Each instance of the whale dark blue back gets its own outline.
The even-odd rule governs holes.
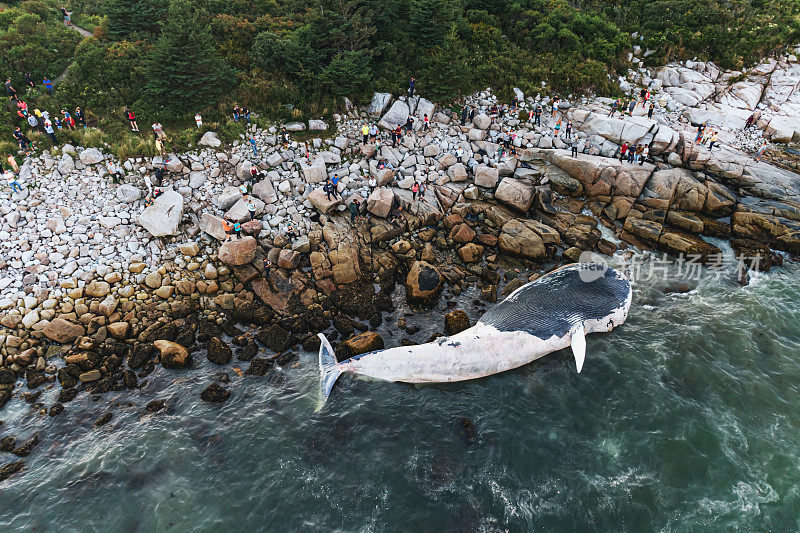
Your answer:
[[[564,336],[576,325],[587,319],[602,319],[624,305],[630,290],[630,283],[612,269],[588,263],[571,265],[561,268],[519,288],[507,298],[482,316],[478,323],[492,326],[501,331],[524,331],[544,340],[554,335],[560,337]]]

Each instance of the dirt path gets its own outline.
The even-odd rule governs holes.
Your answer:
[[[65,22],[62,23],[67,27],[77,32],[85,38],[94,36],[91,32],[90,32],[73,24],[68,24]],[[70,62],[61,74],[53,81],[53,85],[57,85],[65,79],[68,74],[69,68],[72,66],[73,62]]]

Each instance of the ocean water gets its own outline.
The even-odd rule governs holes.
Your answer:
[[[727,269],[718,277],[703,269],[701,281],[682,279],[675,265],[667,267],[668,278],[638,279],[628,323],[609,334],[588,336],[586,365],[579,376],[569,351],[557,352],[515,371],[459,384],[416,386],[342,377],[324,410],[315,413],[319,389],[316,354],[301,353],[298,363],[270,377],[239,376],[231,367],[248,367],[235,361],[227,368],[233,397],[224,405],[203,405],[198,395],[221,371],[206,361],[189,373],[156,369],[147,387],[133,394],[79,397],[53,420],[15,398],[0,414],[5,423],[0,432],[24,438],[38,432],[42,442],[27,460],[25,471],[0,484],[0,530],[5,531],[499,531],[798,531],[800,525],[800,268],[792,264],[754,277],[749,287],[737,287]],[[407,318],[422,329],[412,337],[420,342],[442,327],[446,297],[435,311]],[[401,333],[392,329],[401,307],[380,330],[389,346],[399,344]],[[477,318],[474,288],[451,300]],[[166,399],[168,408],[153,415],[143,408],[152,399]],[[108,410],[115,413],[110,423],[98,429],[92,422]],[[58,392],[54,387],[41,397],[50,406]],[[17,459],[8,453],[0,464]]]

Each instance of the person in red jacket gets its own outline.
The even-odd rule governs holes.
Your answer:
[[[628,144],[629,143],[625,142],[621,145],[620,150],[620,161],[622,161],[625,159],[627,150],[628,150]]]
[[[125,118],[129,121],[132,132],[139,132],[138,123],[137,125],[136,117],[133,111],[126,107],[125,110]]]

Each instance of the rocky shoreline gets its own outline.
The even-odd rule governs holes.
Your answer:
[[[641,105],[628,117],[608,117],[611,100],[597,97],[559,103],[559,117],[571,121],[579,155],[574,158],[548,116],[540,127],[527,123],[527,109],[550,100],[518,94],[523,110],[499,119],[487,114],[498,99],[488,90],[467,99],[478,113],[462,125],[459,115],[423,99],[377,93],[367,108],[336,116],[336,136],[303,142],[281,146],[277,127],[250,130],[258,155],[245,138],[225,147],[212,132],[205,134],[197,150],[168,158],[123,160],[126,184],[112,185],[106,165],[113,159],[98,150],[63,146],[60,155],[47,153],[24,160],[20,174],[25,191],[0,198],[0,410],[17,393],[43,414],[58,416],[77,395],[139,388],[159,366],[172,372],[193,368],[193,354],[202,348],[211,362],[226,370],[233,358],[250,363],[244,374],[263,376],[294,361],[296,347],[311,351],[318,347],[317,332],[327,331],[340,358],[383,347],[383,339],[374,331],[395,308],[390,294],[402,283],[409,304],[425,310],[445,288],[451,295],[477,285],[484,302],[493,302],[546,269],[578,260],[585,250],[611,256],[623,247],[660,250],[712,263],[721,251],[705,237],[727,239],[742,256],[761,258],[753,267],[765,271],[800,252],[800,177],[780,159],[755,161],[751,154],[764,137],[776,142],[800,141],[800,68],[794,55],[787,55],[740,73],[722,72],[712,64],[693,63],[633,71],[620,84],[634,93],[647,86],[659,106],[652,120]],[[361,125],[374,121],[385,131],[404,124],[413,116],[416,130],[392,147],[385,132],[380,145],[361,143]],[[166,191],[145,208],[146,181],[156,168],[166,168]],[[650,156],[642,165],[619,161],[621,144],[647,144]],[[705,122],[718,131],[720,147],[713,150],[694,142],[697,124]],[[470,325],[462,311],[447,315],[443,327],[449,335]],[[231,390],[216,382],[203,392],[202,401],[226,401]],[[243,223],[242,239],[226,237],[222,218]],[[513,130],[516,155],[500,155],[501,135]],[[43,388],[60,387],[58,402],[48,406],[37,401]],[[286,125],[289,130],[328,130],[321,120]],[[321,183],[337,174],[339,197],[327,198]],[[251,221],[240,186],[248,185],[257,216]],[[0,441],[0,450],[25,455],[14,439]],[[360,215],[351,223],[348,205],[358,198]],[[744,121],[754,112],[759,115],[755,128],[743,130]],[[428,185],[416,200],[411,190],[415,182]],[[288,238],[285,224],[292,223],[298,236]],[[431,117],[431,131],[422,131],[424,115]],[[267,281],[263,259],[273,264]],[[406,319],[391,317],[404,330]],[[251,184],[252,165],[260,176]]]

